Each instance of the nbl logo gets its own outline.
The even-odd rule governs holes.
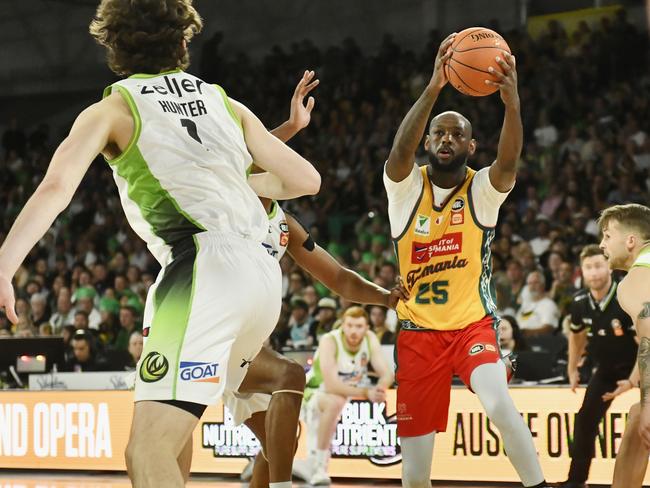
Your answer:
[[[154,351],[149,353],[142,362],[140,368],[140,378],[145,382],[149,383],[158,381],[164,377],[167,373],[169,368],[168,360],[160,353]]]

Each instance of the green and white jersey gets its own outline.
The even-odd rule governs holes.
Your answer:
[[[273,201],[268,217],[268,232],[266,237],[262,243],[270,255],[280,261],[287,249],[289,238],[289,229],[285,214],[283,210],[280,206],[277,201]]]
[[[135,75],[115,83],[105,90],[104,97],[117,90],[129,105],[136,125],[132,139],[121,156],[109,161],[127,219],[134,230],[147,244],[154,257],[164,266],[171,260],[171,246],[201,231],[234,235],[262,243],[268,231],[268,219],[258,198],[247,183],[247,171],[253,160],[247,149],[241,123],[221,88],[180,70],[156,75]]]
[[[352,386],[357,386],[365,384],[368,380],[367,374],[370,357],[370,350],[369,335],[374,332],[368,331],[362,342],[360,349],[355,353],[349,351],[345,346],[343,336],[343,330],[339,328],[325,334],[321,339],[321,341],[326,337],[330,337],[334,339],[336,344],[336,356],[338,375],[341,380]],[[308,372],[306,380],[306,388],[324,390],[324,384],[320,361],[319,352],[317,349],[314,359],[312,369]]]
[[[632,265],[632,267],[646,267],[650,268],[650,245],[642,248],[639,254]]]

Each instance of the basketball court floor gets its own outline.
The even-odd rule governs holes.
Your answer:
[[[125,474],[93,474],[73,472],[44,472],[0,470],[0,488],[129,488],[131,484]],[[241,488],[247,486],[236,477],[198,476],[192,478],[187,485],[193,488]],[[330,488],[397,488],[401,485],[396,480],[362,480],[358,481],[342,480],[334,480]],[[509,483],[494,483],[432,482],[434,488],[480,488],[517,487],[522,485]],[[310,485],[295,483],[295,487],[306,488]],[[589,485],[594,488],[605,485]]]

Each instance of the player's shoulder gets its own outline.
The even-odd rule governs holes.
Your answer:
[[[574,293],[572,297],[572,303],[579,303],[587,300],[588,298],[589,292],[587,289],[583,288]]]

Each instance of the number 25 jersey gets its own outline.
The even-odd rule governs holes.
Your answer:
[[[240,120],[233,110],[225,93],[220,87],[208,84],[196,77],[179,70],[155,75],[135,75],[115,83],[105,90],[104,97],[118,91],[130,108],[134,121],[134,134],[128,146],[118,158],[109,161],[127,219],[134,230],[145,242],[156,259],[164,266],[170,261],[173,246],[186,238],[203,231],[235,235],[259,242],[263,241],[268,231],[268,218],[258,198],[247,183],[247,171],[253,160],[246,145]]]
[[[425,166],[418,169],[422,176],[422,186],[420,196],[403,231],[394,241],[400,274],[411,297],[406,303],[400,301],[397,308],[398,317],[421,327],[438,330],[458,330],[495,313],[496,308],[491,287],[491,258],[490,245],[494,237],[494,229],[485,227],[478,222],[472,200],[472,182],[476,172],[468,167],[465,179],[446,199],[440,207],[435,206],[432,186]]]

